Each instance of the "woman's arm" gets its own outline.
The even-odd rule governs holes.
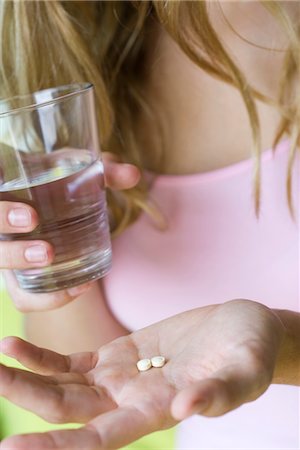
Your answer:
[[[279,384],[283,384],[300,385],[300,313],[287,310],[280,310],[274,309],[275,314],[279,317],[285,328],[286,332],[279,353],[273,377],[272,383]]]
[[[121,336],[128,334],[128,332],[114,317],[107,306],[101,282],[95,282],[91,288],[84,294],[74,301],[56,310],[45,312],[39,312],[29,313],[25,315],[25,330],[26,338],[31,342],[41,347],[44,347],[65,354],[84,351],[92,351],[97,349],[106,343]]]

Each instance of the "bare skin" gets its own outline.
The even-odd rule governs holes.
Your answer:
[[[212,305],[185,312],[104,345],[98,351],[64,356],[39,348],[15,338],[8,338],[2,342],[2,352],[17,359],[36,373],[1,366],[1,394],[17,404],[36,413],[52,423],[78,422],[85,425],[77,430],[67,430],[11,437],[3,441],[0,446],[1,450],[75,449],[96,450],[120,448],[146,434],[173,426],[179,421],[195,413],[211,417],[222,415],[246,402],[253,401],[263,393],[272,381],[278,367],[282,348],[286,343],[286,329],[278,316],[268,308],[256,302],[239,299],[219,305]],[[168,362],[162,369],[152,369],[141,373],[137,372],[136,363],[139,359],[163,354]]]
[[[248,300],[237,300],[187,312],[101,346],[100,341],[106,336],[99,336],[99,351],[67,357],[39,350],[16,339],[5,340],[1,351],[14,357],[36,373],[29,374],[18,370],[1,367],[2,395],[53,422],[76,421],[85,425],[78,431],[60,431],[9,438],[0,445],[1,450],[44,449],[91,449],[118,448],[152,431],[169,427],[188,416],[197,413],[210,416],[221,415],[246,402],[254,400],[273,382],[300,384],[299,375],[299,314],[291,312],[284,314]],[[187,60],[165,33],[158,35],[158,46],[151,56],[148,83],[148,95],[165,115],[165,149],[168,162],[166,173],[189,173],[213,170],[249,157],[251,136],[243,103],[235,90],[203,73]],[[276,89],[282,56],[278,55],[270,61],[261,50],[252,50],[241,63],[246,72],[251,69],[251,81],[272,95]],[[262,148],[270,147],[279,118],[277,111],[258,103],[262,129]],[[135,366],[137,359],[161,352],[168,360],[163,370],[154,370],[141,374],[137,373]],[[147,134],[142,133],[141,138],[146,153],[151,154],[154,131],[147,127]],[[275,29],[268,29],[268,36],[281,46],[282,38]],[[247,38],[255,38],[257,25],[250,20]],[[229,20],[235,25],[234,11],[229,3],[227,10]],[[224,30],[224,40],[232,43],[229,31]],[[148,168],[159,172],[150,159],[146,163]],[[235,41],[235,50],[243,55],[241,44]],[[30,299],[22,299],[26,309]],[[263,70],[255,72],[259,65]],[[42,332],[42,326],[35,338]]]
[[[24,313],[26,337],[32,342],[63,353],[78,351],[85,349],[94,350],[105,343],[120,336],[128,334],[127,330],[115,319],[109,310],[104,299],[104,294],[100,282],[87,283],[72,289],[45,294],[33,294],[20,289],[12,269],[19,266],[26,267],[32,267],[32,263],[25,262],[23,255],[24,250],[31,243],[19,242],[0,242],[0,266],[4,275],[7,289],[14,304],[18,310]],[[34,230],[38,223],[38,217],[35,211],[27,204],[6,202],[0,202],[1,214],[0,233],[7,233],[28,232]],[[139,181],[140,173],[135,166],[124,164],[119,164],[111,154],[103,153],[103,159],[105,170],[105,179],[107,187],[114,189],[127,189],[133,186]],[[26,208],[31,221],[27,227],[14,227],[8,221],[9,210],[16,208]],[[39,241],[47,247],[47,259],[41,263],[37,263],[38,266],[48,266],[54,256],[53,248],[47,242]],[[81,333],[76,333],[79,328]],[[60,334],[56,333],[59,328]]]
[[[249,120],[241,94],[233,87],[208,75],[187,58],[183,52],[161,27],[154,24],[150,34],[145,89],[146,98],[157,114],[162,128],[164,157],[167,162],[162,170],[153,157],[154,148],[159,150],[159,142],[157,138],[157,131],[152,122],[142,116],[137,118],[140,122],[140,138],[144,151],[146,167],[158,173],[179,174],[199,173],[217,169],[251,157],[251,146],[252,138]],[[209,9],[213,24],[230,55],[234,55],[236,61],[250,84],[271,98],[276,99],[284,56],[284,51],[272,51],[272,47],[278,50],[286,48],[286,38],[270,14],[257,2],[237,2],[221,2],[223,13],[229,23],[244,38],[255,44],[260,44],[267,49],[258,48],[244,41],[226,24],[217,2],[210,2]],[[261,128],[261,150],[271,148],[280,117],[277,110],[257,100],[256,102]],[[294,15],[297,5],[289,4],[290,13]]]
[[[158,144],[156,139],[157,129],[142,116],[137,118],[137,128],[145,159],[145,166],[157,173],[187,174],[204,172],[226,166],[251,157],[251,134],[248,117],[241,97],[237,90],[211,77],[194,65],[160,27],[154,27],[149,37],[149,52],[147,64],[147,75],[144,89],[146,97],[155,110],[159,110],[164,139],[163,149],[167,163],[163,168],[157,165],[153,155]],[[28,339],[34,343],[43,343],[47,348],[66,353],[84,348],[95,349],[110,339],[127,333],[107,308],[105,296],[100,282],[98,287],[79,296],[77,302],[69,302],[67,309],[56,309],[48,313],[47,317],[41,312],[36,312],[36,306],[47,307],[47,302],[36,302],[35,298],[25,299],[22,293],[18,293],[18,306],[28,311],[35,311],[26,315],[26,330]],[[236,56],[242,69],[252,84],[271,97],[275,98],[277,90],[284,53],[261,49],[247,43],[238,37],[225,22],[217,2],[210,3],[211,15],[219,34],[232,53]],[[221,2],[223,13],[234,29],[251,42],[278,49],[285,48],[286,40],[282,32],[273,19],[258,2]],[[261,121],[262,149],[270,148],[279,120],[279,115],[276,110],[260,102],[257,102],[258,113]],[[111,333],[103,332],[94,313],[96,308],[110,325]],[[85,317],[93,318],[89,324],[80,322],[83,339],[78,339],[77,333],[72,331],[78,329],[78,317]],[[296,8],[294,2],[285,2],[288,12],[295,16]],[[64,329],[64,335],[57,341],[55,329]],[[65,320],[68,315],[68,328],[60,327]],[[93,295],[97,290],[97,298]]]
[[[43,267],[48,265],[53,261],[54,255],[54,251],[52,247],[49,243],[42,241],[33,241],[29,242],[25,241],[13,242],[1,242],[0,247],[0,268],[5,270],[3,271],[8,290],[18,309],[23,312],[54,309],[62,306],[73,300],[88,289],[91,285],[91,283],[73,289],[38,295],[23,291],[18,285],[16,279],[11,270],[16,268]],[[1,210],[1,214],[0,233],[24,233],[34,230],[38,224],[38,215],[31,206],[17,202],[5,202],[0,202]],[[105,180],[106,186],[112,189],[127,189],[136,185],[140,177],[139,171],[135,166],[128,164],[118,164],[112,154],[107,153],[103,155],[103,160],[105,168]],[[45,245],[47,249],[47,256],[44,261],[36,263],[26,261],[24,257],[24,250],[30,245],[35,245],[39,243]],[[12,226],[8,219],[10,210],[16,208],[25,208],[30,219],[29,225],[24,227],[16,226]]]

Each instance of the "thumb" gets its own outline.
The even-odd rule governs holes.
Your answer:
[[[241,365],[232,365],[214,373],[211,377],[200,380],[179,392],[175,397],[171,405],[171,413],[175,420],[182,420],[194,414],[200,414],[204,416],[213,417],[220,416],[238,407],[244,403],[252,401],[259,397],[268,387],[271,381],[272,375],[272,371],[268,371],[265,366],[259,369],[258,366],[250,368],[248,367],[241,367]]]

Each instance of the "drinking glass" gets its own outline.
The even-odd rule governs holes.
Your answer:
[[[0,201],[22,202],[31,205],[39,214],[39,225],[33,232],[17,234],[0,234],[0,240],[46,240],[54,246],[55,258],[52,264],[43,268],[31,268],[23,270],[15,270],[16,277],[20,286],[27,291],[36,292],[49,292],[72,287],[105,276],[111,265],[111,246],[104,183],[103,167],[98,138],[93,85],[86,83],[80,83],[38,91],[28,95],[11,98],[0,102]]]

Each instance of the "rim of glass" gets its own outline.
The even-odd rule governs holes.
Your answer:
[[[27,94],[14,96],[9,98],[0,100],[0,105],[12,100],[17,99],[24,99],[33,96],[38,93],[55,91],[59,94],[60,91],[65,91],[69,88],[71,91],[61,95],[59,95],[55,98],[39,102],[33,103],[8,110],[0,113],[0,119],[12,115],[20,113],[18,112],[26,111],[26,112],[56,103],[59,103],[63,101],[68,98],[79,95],[93,88],[93,84],[88,82],[78,83],[68,84],[50,88],[38,90]]]

